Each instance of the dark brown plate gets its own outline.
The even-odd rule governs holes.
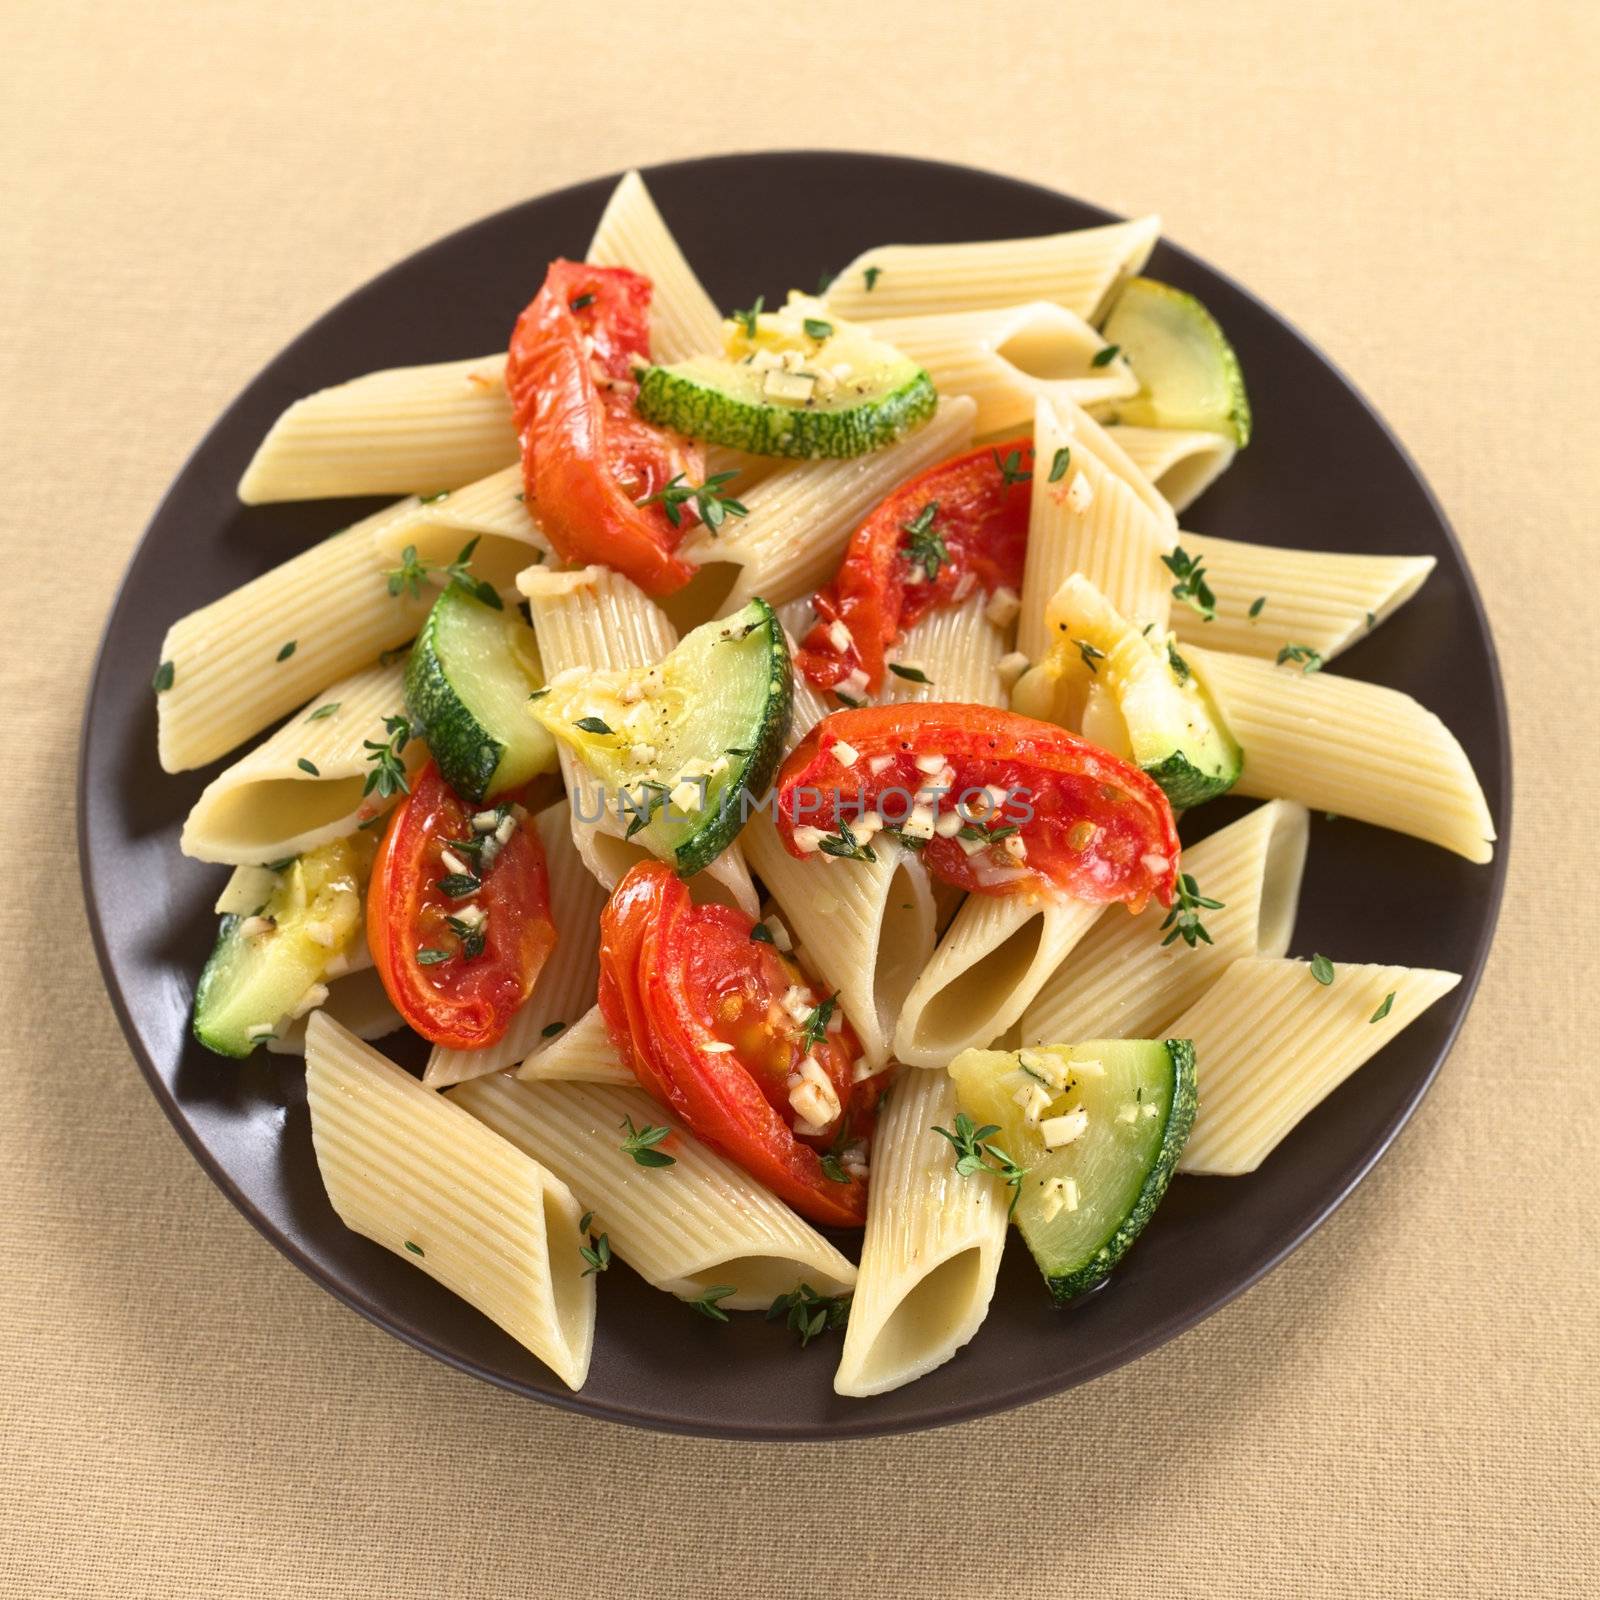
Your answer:
[[[339,1225],[323,1193],[312,1154],[299,1061],[274,1057],[233,1065],[197,1047],[187,1029],[195,980],[215,934],[211,905],[223,873],[178,854],[180,822],[214,769],[170,778],[158,769],[151,677],[169,623],[368,511],[376,501],[241,507],[234,488],[255,447],[282,408],[305,393],[377,368],[473,355],[499,346],[554,255],[581,256],[614,181],[607,177],[528,202],[465,228],[388,271],[328,313],[274,360],[217,422],[173,484],[136,553],[108,621],[86,707],[79,779],[81,867],[99,959],[123,1028],[156,1096],[211,1178],[276,1246],[336,1296],[400,1338],[470,1373],[546,1402],[645,1427],[732,1437],[795,1438],[857,1435],[938,1425],[1034,1400],[1109,1371],[1182,1332],[1247,1288],[1310,1234],[1366,1173],[1422,1098],[1462,1022],[1490,944],[1504,879],[1510,800],[1509,744],[1501,679],[1480,599],[1449,525],[1405,452],[1349,383],[1294,330],[1238,286],[1170,244],[1159,247],[1149,270],[1200,295],[1238,348],[1256,409],[1256,441],[1185,521],[1197,530],[1309,548],[1432,553],[1440,565],[1418,598],[1339,661],[1337,670],[1403,688],[1440,713],[1461,738],[1487,792],[1502,841],[1493,867],[1475,867],[1434,847],[1350,822],[1315,822],[1295,953],[1456,969],[1466,980],[1317,1110],[1255,1175],[1239,1180],[1179,1180],[1138,1245],[1103,1292],[1056,1312],[1023,1249],[1012,1244],[988,1320],[969,1349],[927,1379],[871,1401],[841,1400],[831,1390],[837,1337],[800,1349],[786,1332],[748,1315],[718,1326],[674,1306],[620,1267],[604,1278],[593,1368],[584,1391],[572,1395],[506,1335],[421,1273]],[[871,155],[793,151],[681,162],[648,171],[650,188],[716,301],[728,307],[805,286],[872,244],[1036,234],[1110,220],[1101,209],[1022,182],[956,166]],[[1195,838],[1244,809],[1227,801],[1194,818]]]

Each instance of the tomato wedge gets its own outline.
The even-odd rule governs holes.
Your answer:
[[[506,376],[522,451],[525,494],[557,552],[569,564],[603,563],[627,575],[650,595],[667,594],[685,585],[697,570],[674,553],[694,522],[692,502],[676,507],[674,520],[662,504],[639,505],[679,475],[697,485],[704,479],[703,458],[695,444],[638,418],[633,409],[638,388],[633,368],[649,362],[650,280],[628,269],[557,260],[551,264],[543,287],[518,320],[511,339]]]
[[[868,707],[832,714],[818,723],[784,763],[777,780],[777,826],[788,851],[798,857],[871,852],[871,836],[886,826],[915,847],[934,875],[971,893],[1058,892],[1093,902],[1123,901],[1138,911],[1152,894],[1169,906],[1174,891],[1180,845],[1171,808],[1159,785],[1130,763],[1058,727],[1011,712],[972,704],[930,702]]]
[[[1028,527],[1033,449],[1030,437],[1021,437],[996,446],[973,450],[938,464],[902,485],[876,507],[855,531],[836,577],[812,602],[818,620],[802,642],[796,663],[818,689],[838,688],[859,672],[852,689],[874,694],[883,684],[887,651],[904,631],[933,610],[962,602],[979,586],[990,594],[1003,587],[1020,591]]]
[[[530,993],[559,936],[551,917],[546,859],[537,828],[522,807],[506,801],[478,812],[453,793],[431,759],[412,781],[411,792],[392,815],[374,863],[367,908],[368,942],[383,987],[410,1027],[435,1044],[458,1049],[482,1048],[499,1040]]]
[[[855,1077],[860,1043],[840,1014],[812,988],[797,965],[767,942],[752,938],[752,920],[730,907],[694,904],[686,887],[665,864],[651,861],[633,867],[616,888],[601,918],[599,1003],[611,1042],[645,1088],[680,1118],[697,1137],[729,1157],[807,1218],[824,1225],[861,1226],[866,1214],[867,1182],[861,1161],[885,1078]]]

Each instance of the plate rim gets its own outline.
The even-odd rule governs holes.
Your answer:
[[[801,164],[819,158],[961,173],[1051,200],[1066,200],[1108,222],[1126,220],[1102,205],[1054,187],[972,164],[847,147],[812,146],[712,153],[598,175],[525,197],[454,228],[360,282],[312,320],[252,374],[184,456],[134,542],[106,609],[84,695],[73,789],[79,879],[97,965],[126,1043],[162,1111],[209,1179],[262,1237],[334,1298],[404,1344],[498,1389],[575,1414],[664,1434],[746,1441],[795,1442],[886,1436],[924,1431],[1006,1412],[1080,1387],[1150,1354],[1239,1299],[1286,1260],[1328,1221],[1385,1156],[1431,1091],[1471,1011],[1495,941],[1507,881],[1513,828],[1515,754],[1500,654],[1479,585],[1452,523],[1406,444],[1347,372],[1291,320],[1220,268],[1161,233],[1162,246],[1222,282],[1313,356],[1357,404],[1410,473],[1458,565],[1485,650],[1492,691],[1492,730],[1501,755],[1499,781],[1490,806],[1498,824],[1484,919],[1459,985],[1459,1009],[1419,1086],[1385,1122],[1332,1192],[1249,1273],[1196,1305],[1153,1321],[1135,1338],[1062,1381],[1054,1374],[969,1400],[945,1402],[892,1418],[877,1417],[868,1408],[823,1422],[730,1421],[714,1427],[642,1406],[627,1407],[564,1388],[539,1389],[431,1342],[425,1333],[367,1299],[310,1256],[253,1203],[183,1114],[138,1031],[111,954],[95,890],[95,856],[88,818],[90,731],[109,659],[112,626],[122,609],[134,569],[177,486],[203,457],[262,376],[305,344],[314,343],[351,302],[474,231],[491,228],[531,205],[612,187],[630,170],[638,170],[648,185],[655,176],[755,161]]]

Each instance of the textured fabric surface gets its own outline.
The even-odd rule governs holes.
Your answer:
[[[1596,993],[1590,859],[1600,783],[1594,658],[1600,384],[1594,95],[1600,35],[1588,0],[1429,0],[1279,7],[1239,0],[1097,8],[1017,0],[992,24],[972,5],[522,4],[427,5],[418,0],[112,5],[13,0],[0,19],[7,87],[0,97],[0,493],[8,566],[0,607],[12,818],[0,961],[0,1592],[8,1596],[1056,1595],[1574,1595],[1599,1593],[1600,1163],[1586,1012]],[[1245,281],[1351,371],[1413,450],[1453,518],[1484,588],[1510,687],[1517,762],[1516,852],[1498,943],[1475,1008],[1441,1081],[1396,1147],[1330,1226],[1239,1303],[1136,1366],[1029,1410],[926,1436],[810,1448],[655,1438],[517,1402],[414,1353],[341,1308],[256,1237],[181,1147],[134,1069],[96,975],[75,879],[70,797],[80,702],[101,620],[144,519],[205,426],[265,359],[338,296],[439,233],[535,192],[630,164],[727,149],[810,144],[921,152],[1018,172],[1125,210],[1160,209],[1174,238]]]

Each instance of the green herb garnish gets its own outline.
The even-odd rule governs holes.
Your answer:
[[[1215,943],[1199,916],[1200,911],[1224,909],[1224,903],[1206,897],[1200,893],[1195,878],[1191,875],[1180,873],[1177,878],[1174,903],[1161,925],[1161,930],[1169,930],[1161,943],[1164,948],[1181,937],[1190,948],[1195,948],[1198,942]]]
[[[1007,489],[1012,485],[1031,481],[1033,475],[1031,470],[1025,469],[1021,466],[1022,456],[1020,449],[1011,449],[1003,459],[997,448],[990,452],[1002,478],[1002,486]]]
[[[597,735],[612,735],[614,731],[604,720],[597,716],[587,716],[577,720],[574,726],[583,731]]]
[[[931,581],[935,579],[942,565],[950,559],[948,550],[942,537],[935,529],[935,521],[938,511],[938,501],[933,501],[926,504],[912,521],[902,526],[902,531],[909,536],[903,551],[910,564],[922,566],[927,579]]]
[[[684,474],[676,474],[663,489],[636,502],[641,508],[657,503],[661,504],[671,525],[675,528],[681,527],[684,503],[691,502],[708,531],[715,536],[729,516],[743,517],[748,515],[748,509],[740,500],[720,493],[722,487],[738,476],[737,471],[725,471],[711,476],[698,486],[689,484]]]
[[[758,921],[753,926],[748,938],[753,942],[760,942],[775,946],[774,936],[764,922]]]
[[[954,1131],[936,1125],[932,1130],[949,1141],[956,1154],[956,1173],[965,1177],[979,1171],[990,1171],[1002,1177],[1013,1193],[1007,1214],[1015,1210],[1025,1172],[1002,1148],[991,1142],[991,1136],[1000,1131],[999,1126],[992,1124],[976,1127],[965,1112],[957,1112]]]
[[[445,920],[447,925],[457,936],[460,942],[460,952],[464,961],[474,960],[483,953],[486,943],[487,918],[471,921],[448,915]]]
[[[329,702],[319,707],[305,718],[307,723],[325,719],[332,716],[339,710],[341,702]]]
[[[752,307],[747,310],[732,310],[729,318],[742,324],[746,337],[753,340],[757,332],[757,320],[764,307],[764,296],[758,295]]]
[[[1320,670],[1324,661],[1323,655],[1313,648],[1302,644],[1286,644],[1276,655],[1276,665],[1282,665],[1289,662],[1301,665],[1303,676]]]
[[[1048,479],[1049,483],[1055,483],[1061,480],[1069,469],[1071,458],[1071,448],[1065,445],[1058,448],[1054,453]]]
[[[834,332],[834,328],[832,324],[824,320],[815,318],[807,318],[802,321],[806,335],[819,343],[831,337]]]
[[[175,665],[173,661],[167,660],[160,663],[152,678],[151,683],[152,690],[158,695],[165,692],[171,688],[175,680]]]
[[[646,1123],[642,1128],[634,1128],[631,1116],[627,1116],[619,1126],[625,1127],[627,1136],[619,1147],[626,1154],[631,1155],[638,1165],[649,1168],[662,1168],[676,1164],[676,1158],[655,1148],[671,1135],[671,1128]]]
[[[425,1257],[425,1252],[421,1247],[411,1240],[408,1239],[404,1241],[404,1248],[408,1251],[420,1257]]]
[[[1267,601],[1267,597],[1263,595],[1257,597],[1248,608],[1248,617],[1253,620],[1259,617]]]
[[[871,292],[882,273],[882,269],[875,266],[870,266],[863,271],[863,275],[866,291]]]
[[[931,684],[932,681],[922,669],[911,666],[892,662],[887,664],[890,672],[902,679],[921,684]]]
[[[597,1238],[590,1234],[587,1244],[580,1245],[580,1255],[588,1264],[581,1276],[585,1277],[597,1274],[608,1269],[611,1263],[611,1251],[608,1235],[602,1232]],[[587,1234],[587,1224],[592,1218],[592,1212],[586,1215],[583,1224],[583,1231]]]
[[[1096,662],[1105,659],[1105,653],[1085,640],[1070,641],[1075,643],[1084,664],[1092,674],[1097,674]]]
[[[1369,1024],[1375,1024],[1383,1020],[1389,1015],[1396,997],[1396,991],[1389,991],[1381,1003],[1369,1019]]]
[[[565,1021],[553,1021],[545,1026],[541,1031],[541,1037],[547,1039],[555,1037],[566,1029]]]
[[[824,836],[818,843],[819,850],[823,853],[837,858],[867,862],[876,862],[877,856],[871,845],[858,842],[848,825],[841,822],[837,833]]]
[[[800,1030],[800,1046],[803,1052],[809,1052],[824,1040],[828,1031],[828,1025],[838,1005],[838,992],[836,991],[816,1006],[808,1015]]]
[[[307,758],[302,757],[297,760],[296,766],[302,771],[313,777],[320,778],[320,772],[317,766]]]
[[[482,886],[480,879],[470,874],[451,873],[436,881],[438,888],[448,897],[452,899],[464,898],[477,892]]]
[[[450,953],[446,950],[430,947],[419,947],[415,953],[415,958],[419,965],[428,966],[441,963],[449,959]]]
[[[363,796],[376,792],[380,798],[389,798],[397,794],[409,793],[407,774],[401,755],[412,736],[411,724],[405,714],[384,718],[384,729],[391,735],[387,742],[363,741],[363,746],[369,753],[366,759],[374,764],[373,769],[367,776],[362,792]]]
[[[281,647],[275,658],[277,662],[282,662],[293,656],[297,647],[297,640],[289,640]]]
[[[844,1327],[848,1319],[851,1297],[847,1294],[831,1297],[823,1296],[811,1286],[803,1283],[796,1290],[775,1298],[765,1315],[768,1321],[784,1320],[790,1330],[797,1334],[802,1348],[824,1331],[834,1331]]]
[[[730,1319],[717,1303],[737,1292],[733,1286],[716,1285],[708,1288],[686,1303],[703,1316],[711,1320],[727,1323]]]
[[[586,308],[594,303],[596,296],[593,292],[586,292],[569,301],[569,309],[574,313]]]
[[[1318,983],[1324,986],[1331,986],[1335,978],[1335,969],[1330,959],[1319,953],[1314,953],[1310,965],[1311,974]]]
[[[1110,344],[1097,351],[1091,359],[1090,366],[1097,369],[1106,367],[1116,359],[1120,352],[1120,346],[1116,344]]]
[[[1178,580],[1171,588],[1172,596],[1188,604],[1206,621],[1214,620],[1216,613],[1215,597],[1206,580],[1202,558],[1189,555],[1180,544],[1169,554],[1162,555],[1160,559]]]

